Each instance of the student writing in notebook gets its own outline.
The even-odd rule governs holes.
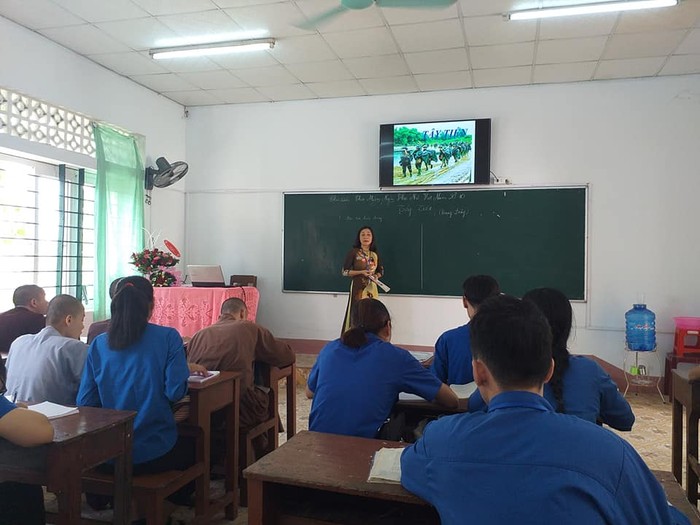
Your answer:
[[[533,303],[506,296],[496,296],[485,301],[471,322],[474,379],[488,407],[488,412],[469,413],[445,417],[428,424],[421,439],[404,451],[401,458],[401,484],[437,508],[443,525],[460,525],[467,521],[475,523],[516,523],[520,525],[578,525],[607,524],[652,525],[689,524],[688,519],[668,504],[662,487],[631,445],[612,432],[577,417],[555,412],[543,396],[543,384],[551,378],[554,368],[551,331],[545,317]]]

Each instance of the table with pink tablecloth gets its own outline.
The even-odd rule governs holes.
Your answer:
[[[225,300],[234,297],[242,299],[246,304],[248,311],[248,319],[255,322],[259,298],[259,293],[257,287],[247,287],[217,288],[189,287],[154,287],[154,309],[151,319],[153,323],[174,328],[184,337],[191,337],[199,330],[213,324],[218,318],[221,306]]]

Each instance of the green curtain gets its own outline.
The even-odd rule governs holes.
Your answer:
[[[136,137],[104,124],[94,123],[97,165],[95,205],[95,233],[96,243],[95,296],[94,319],[99,320],[108,318],[109,302],[108,287],[115,278],[135,274],[134,268],[130,263],[130,253],[141,251],[144,247],[144,163]]]

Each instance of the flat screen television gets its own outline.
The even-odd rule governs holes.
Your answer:
[[[490,163],[491,119],[464,119],[447,121],[386,124],[380,125],[380,156],[379,169],[380,187],[397,187],[480,184],[490,184]]]

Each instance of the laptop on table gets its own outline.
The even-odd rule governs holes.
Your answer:
[[[189,277],[193,287],[227,287],[224,278],[222,270],[220,265],[188,265],[187,268]]]

